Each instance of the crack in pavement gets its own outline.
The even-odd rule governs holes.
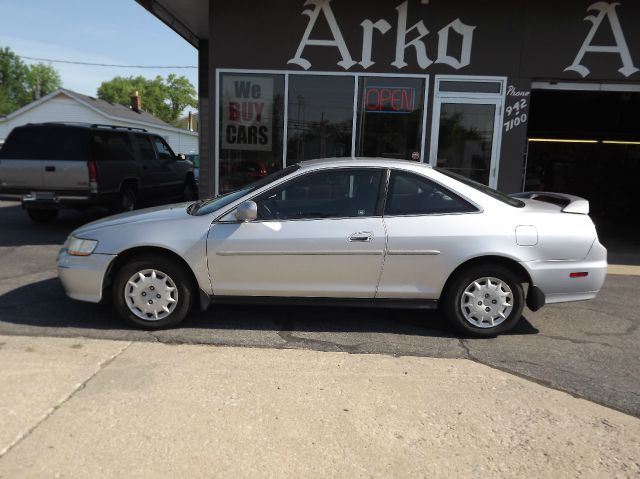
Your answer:
[[[10,452],[15,447],[30,436],[33,432],[67,402],[74,397],[77,392],[85,388],[87,385],[94,377],[115,360],[133,344],[132,342],[127,342],[121,349],[103,361],[99,363],[95,371],[87,378],[80,383],[65,397],[59,402],[48,410],[45,413],[38,421],[28,429],[19,435],[6,447],[2,450],[0,450],[0,459]]]

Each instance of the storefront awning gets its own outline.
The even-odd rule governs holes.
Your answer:
[[[207,39],[209,35],[209,27],[208,23],[209,13],[209,2],[206,0],[136,0],[140,5],[153,14],[195,47],[197,48],[199,40]]]

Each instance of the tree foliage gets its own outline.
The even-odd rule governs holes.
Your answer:
[[[170,74],[165,80],[160,75],[151,80],[141,76],[123,77],[119,76],[101,84],[97,93],[98,98],[114,103],[118,103],[126,106],[130,106],[130,97],[136,90],[140,94],[142,102],[142,109],[168,123],[176,124],[185,108],[197,106],[197,97],[195,88],[186,77]]]
[[[27,65],[14,53],[8,47],[0,48],[0,115],[6,115],[29,103],[58,89],[61,85],[61,81],[57,72],[53,67],[41,63],[32,65]]]

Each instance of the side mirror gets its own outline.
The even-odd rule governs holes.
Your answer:
[[[257,204],[253,201],[248,200],[242,203],[237,207],[235,213],[235,217],[240,221],[244,222],[248,222],[253,221],[257,219]]]
[[[178,154],[177,157],[178,161],[179,160],[185,161],[186,159],[186,155],[184,154]]]

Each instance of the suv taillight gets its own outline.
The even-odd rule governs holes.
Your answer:
[[[96,162],[92,159],[87,162],[90,189],[92,193],[98,193],[98,171]]]

